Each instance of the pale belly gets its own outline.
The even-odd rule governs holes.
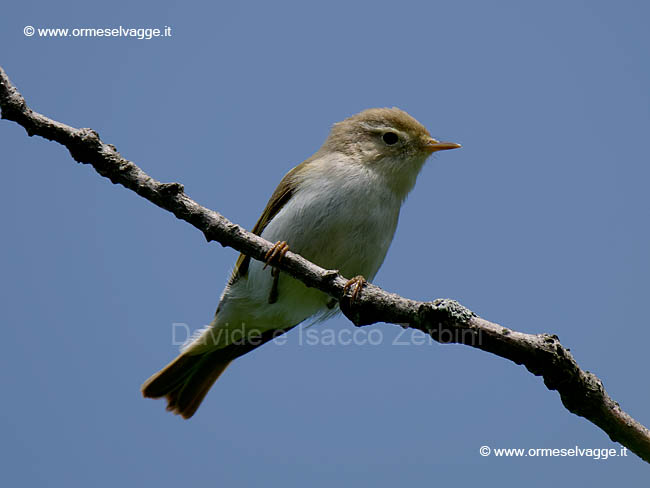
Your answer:
[[[346,279],[361,275],[372,281],[383,261],[395,232],[401,203],[389,193],[369,192],[363,182],[346,184],[330,187],[335,183],[326,181],[302,188],[280,211],[265,228],[261,236],[271,242],[286,241],[292,250],[325,269],[337,269]],[[217,315],[211,326],[216,329],[255,331],[261,332],[272,329],[288,329],[315,315],[328,312],[332,300],[329,296],[294,279],[285,273],[280,273],[277,289],[277,301],[269,303],[273,279],[270,266],[263,270],[264,264],[251,259],[247,275],[239,279],[223,293]],[[226,343],[216,345],[222,348]]]

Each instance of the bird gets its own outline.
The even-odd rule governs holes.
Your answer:
[[[356,299],[366,281],[374,278],[384,260],[396,230],[401,206],[412,189],[427,158],[436,151],[460,148],[459,144],[435,140],[425,127],[405,111],[395,107],[367,109],[333,125],[326,140],[317,152],[287,173],[274,191],[252,232],[275,244],[261,262],[241,253],[222,293],[213,319],[208,326],[198,331],[182,347],[177,357],[143,384],[141,390],[145,398],[167,398],[167,410],[188,419],[194,415],[211,387],[232,361],[311,318],[315,324],[339,312],[339,304],[328,295],[306,285],[274,267],[290,249],[325,269],[336,269],[344,276],[354,276],[346,283],[346,291],[353,286],[352,300]]]

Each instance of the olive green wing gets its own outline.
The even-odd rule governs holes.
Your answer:
[[[262,214],[251,232],[259,236],[271,221],[291,198],[295,193],[300,174],[310,160],[307,160],[291,170],[285,175],[276,189],[270,198]],[[246,276],[250,262],[250,257],[240,253],[234,268],[229,281],[230,285],[234,284],[239,278]]]

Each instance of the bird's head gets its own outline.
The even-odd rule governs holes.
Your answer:
[[[425,127],[414,118],[404,111],[394,107],[368,109],[335,124],[321,150],[343,154],[354,164],[361,164],[385,178],[390,186],[404,198],[412,188],[419,172],[427,158],[436,151],[460,148],[459,144],[439,141],[433,138]]]

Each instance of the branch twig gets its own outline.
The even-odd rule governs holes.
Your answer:
[[[565,407],[570,411],[589,420],[606,432],[613,441],[620,443],[650,463],[650,431],[623,411],[607,394],[600,380],[594,374],[582,370],[569,352],[554,335],[542,334],[534,335],[517,332],[483,319],[453,300],[439,299],[429,302],[418,302],[385,291],[369,283],[352,306],[343,289],[347,280],[336,271],[324,269],[289,251],[277,267],[312,287],[316,288],[337,299],[344,313],[357,327],[382,321],[423,331],[440,343],[460,343],[492,353],[524,366],[533,374],[542,377],[547,388],[558,391]],[[66,147],[76,161],[93,166],[96,171],[116,184],[120,184],[199,229],[209,241],[215,241],[262,261],[271,243],[233,223],[218,213],[203,207],[187,196],[180,183],[162,183],[153,179],[132,162],[123,158],[113,146],[102,142],[96,132],[90,129],[77,129],[50,119],[30,109],[0,66],[0,106],[2,118],[16,122],[25,128],[29,136],[37,135],[59,143]]]

